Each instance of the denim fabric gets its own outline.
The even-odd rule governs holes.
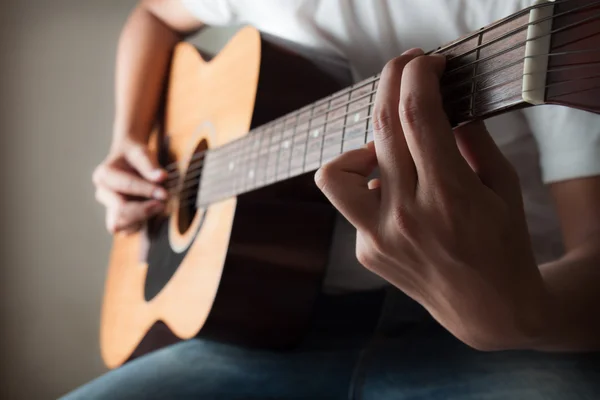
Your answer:
[[[600,399],[600,354],[556,354],[516,351],[486,353],[473,350],[456,339],[432,320],[419,307],[400,295],[389,295],[381,313],[383,294],[376,292],[362,295],[323,297],[309,335],[303,345],[292,351],[279,353],[244,349],[224,344],[195,339],[179,343],[137,359],[97,379],[65,396],[63,400],[94,399],[330,399],[385,400],[389,399],[470,400],[510,399],[539,400]],[[396,312],[412,308],[412,312]]]

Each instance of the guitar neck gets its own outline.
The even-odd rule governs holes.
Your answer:
[[[196,206],[202,207],[223,199],[241,194],[315,170],[335,157],[347,151],[358,148],[373,140],[372,115],[379,74],[255,129],[243,138],[206,153]],[[557,2],[542,2],[431,52],[447,55],[447,67],[440,84],[446,112],[454,126],[478,119],[484,119],[507,111],[544,103],[544,97],[553,21]]]

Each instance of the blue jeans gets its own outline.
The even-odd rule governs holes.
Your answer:
[[[555,354],[526,351],[480,352],[463,344],[434,322],[416,303],[408,304],[406,298],[398,301],[403,295],[385,296],[382,291],[348,296],[323,296],[309,334],[304,343],[293,351],[275,352],[244,349],[225,344],[195,339],[179,343],[142,357],[106,374],[65,396],[63,400],[120,399],[343,399],[381,400],[394,399],[490,400],[494,399],[527,400],[550,399],[560,400],[581,399],[600,399],[600,355],[596,353],[580,354]]]

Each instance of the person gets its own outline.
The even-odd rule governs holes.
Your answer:
[[[116,84],[116,111],[112,148],[94,173],[97,199],[107,208],[106,225],[110,233],[136,232],[150,216],[162,212],[167,195],[159,184],[165,176],[145,147],[170,54],[176,44],[206,25],[250,24],[268,33],[348,60],[357,81],[382,71],[374,112],[374,143],[347,153],[324,165],[314,176],[318,186],[340,212],[326,279],[309,335],[299,347],[286,352],[240,348],[227,344],[193,339],[175,344],[134,360],[65,395],[65,399],[195,398],[218,399],[591,399],[600,396],[600,329],[596,315],[600,301],[600,117],[565,107],[542,106],[514,112],[452,130],[441,106],[438,82],[446,61],[440,57],[423,55],[422,48],[434,48],[530,5],[532,1],[508,0],[351,1],[347,0],[144,0],[134,9],[123,30],[118,48]],[[369,179],[377,166],[380,178]],[[128,201],[128,195],[146,200]]]

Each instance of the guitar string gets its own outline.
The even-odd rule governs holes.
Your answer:
[[[555,82],[539,88],[535,88],[523,91],[511,98],[507,99],[502,99],[484,104],[487,105],[505,102],[520,99],[523,93],[549,88],[580,81],[600,78],[600,74],[592,76]],[[184,185],[171,193],[171,195],[178,195],[182,197],[188,189],[195,188],[199,185],[196,179],[200,174],[195,174],[199,170],[195,170],[193,176],[186,177],[186,179],[180,183]],[[319,146],[318,151],[323,153],[335,146],[341,150],[345,142],[342,138],[341,143],[325,144],[327,137],[323,136],[319,140]],[[362,125],[360,129],[364,129],[365,124],[373,117],[370,115],[363,119],[336,128],[335,135],[339,134],[340,130],[344,130],[348,127]],[[254,160],[258,168],[258,163],[259,153],[246,152],[242,163]],[[594,87],[586,89],[580,89],[572,93],[561,94],[557,96],[567,96],[573,94],[595,89]],[[308,143],[301,145],[306,148],[306,152],[303,158],[306,159],[306,155],[313,155],[315,150],[308,151]],[[222,180],[220,185],[211,185],[209,190],[215,190],[224,185]],[[266,157],[272,154],[276,154],[281,155],[281,148],[276,151],[265,154]],[[289,149],[290,154],[286,159],[290,161],[290,166],[293,159],[292,149]],[[279,167],[279,162],[275,168],[275,175],[278,175]],[[250,186],[248,182],[244,182],[244,186]],[[288,175],[292,167],[289,167],[287,171]],[[368,128],[363,132],[368,133]],[[213,165],[213,170],[217,166]],[[265,164],[265,168],[269,167]],[[306,167],[303,164],[303,169]],[[242,178],[246,181],[248,179]],[[265,170],[265,174],[268,172]],[[231,183],[227,183],[229,186]]]
[[[574,0],[557,0],[557,1],[534,5],[526,8],[504,19],[492,24],[489,26],[471,34],[448,45],[437,49],[429,53],[440,53],[451,49],[457,47],[466,42],[483,34],[487,33],[520,17],[526,15],[535,9],[548,7],[570,2]],[[479,47],[449,58],[448,61],[450,61],[466,56],[479,49],[494,43],[486,42]],[[531,25],[540,23],[545,21],[547,19],[540,19],[523,25],[516,29],[524,29]],[[512,36],[516,32],[507,32],[500,37],[493,40],[498,40]],[[547,18],[556,18],[576,11],[579,9],[575,9]],[[368,84],[373,81],[377,80],[378,75],[368,79],[363,83]],[[590,4],[583,7],[586,8],[600,3],[600,1]],[[330,96],[328,97],[334,96],[335,93]],[[170,163],[165,168],[171,165]]]
[[[270,146],[280,144],[286,141],[292,141],[299,136],[308,134],[308,130],[315,128],[322,129],[327,125],[350,116],[358,112],[362,112],[366,108],[372,106],[373,102],[367,104],[363,104],[358,110],[354,110],[345,114],[312,127],[300,135],[296,133],[291,138],[283,138],[277,143],[269,143]],[[483,88],[475,92],[463,97],[457,99],[445,104],[446,107],[462,101],[471,99],[477,95],[496,88],[496,87],[506,85],[520,81],[522,77]],[[190,162],[185,180],[194,178],[199,175],[190,176],[189,171],[195,172],[201,169],[205,162],[204,158],[199,160],[191,163]],[[587,64],[578,64],[576,65],[548,69],[547,73],[561,72],[588,67],[591,65]],[[167,185],[170,189],[176,187],[180,180],[180,176],[173,176],[165,183],[175,183],[175,185]],[[211,159],[211,163],[215,164],[231,159],[232,155],[230,152],[228,159],[223,158],[217,159]],[[245,154],[255,149],[251,146],[246,146],[241,150],[240,154]],[[356,101],[367,98],[377,92],[373,91],[353,100]],[[357,121],[353,123],[345,125],[343,128],[361,123]],[[572,80],[560,81],[563,83],[571,82]],[[340,108],[351,103],[345,103],[338,108]],[[529,73],[523,75],[535,75],[535,73]],[[488,104],[484,103],[482,107],[493,103]],[[591,77],[587,77],[582,79],[591,79]],[[600,51],[595,49],[589,51]],[[590,63],[595,65],[600,63]],[[566,53],[560,53],[561,56]],[[338,127],[334,129],[342,129]],[[579,50],[577,53],[581,53]]]
[[[544,54],[523,57],[515,62],[509,63],[490,71],[487,71],[454,84],[455,87],[467,84],[471,84],[475,83],[483,76],[491,74],[519,64],[524,60],[529,58],[572,55],[600,51],[600,49],[587,49],[583,50],[569,51]],[[379,74],[366,81],[357,83],[355,87],[348,88],[344,94],[330,100],[329,97],[321,100],[313,105],[306,106],[293,113],[298,114],[304,113],[306,109],[312,107],[317,108],[319,103],[325,103],[330,102],[350,93],[379,80]],[[309,123],[318,118],[320,118],[342,107],[355,103],[364,98],[376,93],[376,89],[364,95],[342,103],[333,105],[321,113],[311,117],[301,123]],[[247,136],[214,149],[208,149],[194,154],[188,162],[189,164],[201,158],[207,153],[217,154],[232,146],[249,137]],[[257,128],[249,133],[263,134],[275,125],[285,125],[283,120],[291,117],[287,115],[276,119]],[[168,170],[181,165],[182,161],[180,160],[167,165],[163,168]],[[173,170],[168,175],[168,179],[175,179],[179,176],[177,170]],[[579,63],[576,68],[582,68],[598,64],[596,63]],[[292,118],[300,118],[297,114]],[[478,91],[471,94],[476,95]],[[566,71],[566,68],[561,69]],[[447,89],[443,86],[442,89]]]
[[[468,42],[507,24],[519,18],[529,14],[536,9],[560,5],[574,0],[557,0],[557,1],[534,5],[526,8],[514,14],[492,24],[487,27],[472,33],[465,37],[447,45],[439,48],[428,53],[445,52]],[[556,18],[568,15],[571,13],[580,11],[587,8],[600,4],[600,0],[595,2],[578,8],[573,9],[557,14],[524,24],[512,30],[505,33],[489,42],[484,43],[473,49],[467,51],[451,58],[451,60],[463,57],[492,44],[496,41],[510,37],[519,32],[532,25],[547,21]]]
[[[524,45],[526,43],[531,40],[535,40],[558,32],[578,26],[587,21],[600,18],[600,14],[597,15],[555,30],[547,34],[526,40],[513,48],[495,54],[484,59],[481,59],[466,65],[472,65],[490,60]],[[332,102],[337,99],[371,83],[379,80],[379,74],[370,79],[359,83],[352,87],[347,89],[344,89],[342,94],[334,94],[320,101],[321,103]],[[297,119],[301,113],[311,107],[316,108],[319,101],[313,105],[306,106],[304,108],[274,120],[260,128],[265,128],[261,130],[267,130],[272,125],[282,124],[285,126],[284,120],[291,118]],[[236,140],[218,148],[210,150],[208,149],[201,153],[196,153],[193,157],[199,158],[209,151],[215,153],[220,149],[224,150],[225,147],[229,147],[238,141]],[[474,82],[482,76],[492,73],[493,71],[489,71],[476,76],[472,77],[454,85],[459,86],[465,84]],[[309,118],[309,122],[317,118],[330,112],[332,107],[331,105],[320,115]],[[167,170],[176,168],[181,163],[173,162],[165,167]],[[359,99],[353,99],[348,102],[343,104],[336,104],[332,106],[334,107],[338,108],[357,101]],[[456,70],[464,68],[465,64],[453,70],[447,71],[445,77],[450,73],[456,72]],[[498,69],[499,70],[508,68],[513,65],[508,64]],[[537,57],[541,55],[537,55],[532,57]],[[177,172],[177,169],[171,172]],[[564,55],[565,52],[559,53]],[[521,62],[518,60],[517,65]],[[191,161],[195,161],[192,157]],[[552,17],[557,19],[557,16]]]
[[[188,189],[198,186],[197,179],[202,173],[202,165],[188,169],[184,181],[178,181],[176,185],[169,188],[174,190],[170,191],[170,195],[180,195]],[[574,82],[592,79],[599,79],[600,75],[595,75],[587,77],[578,78],[555,82],[551,84],[546,85],[543,89],[554,87]],[[370,114],[368,117],[357,121],[353,121],[342,126],[336,127],[333,133],[336,135],[347,128],[361,125],[370,120],[372,116]],[[258,159],[261,153],[257,149],[249,148],[242,155],[247,157],[242,161],[254,159]],[[335,146],[339,144],[324,145],[328,132],[324,132],[323,136],[317,141],[320,143],[318,151],[323,152],[327,150],[329,146]],[[302,147],[306,147],[306,152],[303,156],[304,160],[309,155],[314,155],[314,150],[308,150],[309,145],[307,136],[306,143],[302,143]],[[482,107],[507,101],[507,99],[502,99],[496,101],[485,103]],[[520,92],[519,97],[524,93],[539,90],[540,88],[525,90]],[[289,155],[290,165],[293,158],[292,150],[290,147],[290,157]],[[517,82],[519,79],[505,82],[501,85]],[[494,89],[496,85],[482,89],[482,91]],[[219,165],[211,164],[213,171]],[[274,152],[268,151],[264,156],[268,156]],[[372,102],[364,106],[369,107],[375,104]],[[279,147],[275,153],[281,154],[281,150]],[[299,136],[310,135],[307,131]],[[344,142],[343,138],[339,143],[340,148]],[[469,100],[466,96],[463,100]],[[560,96],[565,96],[568,94],[564,94]],[[210,174],[205,177],[210,177]]]
[[[576,23],[574,23],[558,29],[556,29],[547,34],[528,39],[523,42],[518,46],[513,48],[518,48],[519,46],[523,46],[523,44],[528,42],[532,40],[536,40],[568,29],[578,26],[587,21],[588,22],[596,19],[600,19],[600,13],[585,19]],[[476,64],[482,62],[488,61],[500,55],[508,53],[505,49],[504,51],[500,52],[493,56],[490,56],[484,59],[471,63],[471,65]],[[474,83],[473,77],[471,77],[466,81]],[[290,118],[289,116],[285,116],[280,119]],[[597,51],[596,49],[591,51]],[[457,70],[451,70],[451,72]],[[477,90],[475,94],[478,92]],[[596,34],[592,35],[595,36]]]
[[[333,137],[332,133],[338,135],[341,131],[347,129],[345,128],[356,126],[367,123],[372,117],[371,114],[363,119],[346,124],[336,127],[334,131],[324,132],[324,134],[320,136],[318,142],[320,143],[325,141],[328,133],[331,135],[328,137]],[[194,184],[189,187],[198,186],[198,184],[195,179],[195,176],[180,182],[183,183],[190,181],[194,181]],[[282,150],[278,149],[273,152],[269,151],[262,156],[267,157],[272,154],[278,154]],[[301,145],[306,147],[306,152],[303,157],[304,159],[306,154],[313,154],[308,152],[308,148],[309,144],[308,141]],[[254,158],[258,161],[260,156],[260,152],[252,152],[257,157],[247,157],[247,159]],[[341,148],[344,139],[340,137],[341,140],[339,144]],[[197,169],[192,169],[192,171],[197,172],[200,168],[195,168]],[[368,107],[375,103],[370,103],[364,107]],[[309,136],[307,131],[301,135],[305,135]],[[245,152],[244,155],[250,155],[250,152]],[[180,189],[182,193],[185,188],[185,186]],[[290,148],[289,152],[292,153],[292,148]],[[290,160],[292,159],[291,154],[290,155]],[[318,147],[322,149],[322,146]]]
[[[264,171],[264,182],[258,185],[245,182],[240,186],[239,190],[244,186],[242,190],[253,190],[269,184],[277,180],[279,175],[287,175],[286,179],[297,175],[290,175],[290,171],[289,169],[283,174],[278,171],[278,165],[275,169],[274,175],[270,176],[267,176],[267,170]],[[188,203],[180,203],[197,197],[197,190],[191,190],[181,192],[179,201],[182,208],[190,204]],[[215,193],[209,201],[209,202],[213,202],[219,199],[219,197],[226,194],[218,191],[224,186],[220,185],[212,185],[209,190]],[[338,155],[342,153],[343,142],[331,144],[324,146],[324,142],[321,140],[321,150],[323,153],[327,149],[332,149],[334,145],[340,152]],[[600,88],[600,84],[590,88],[581,89],[559,95],[560,96],[566,96]],[[562,84],[569,83],[566,81],[562,81],[547,85],[545,87],[530,89],[533,91]],[[503,101],[509,101],[512,99],[516,100],[520,99],[520,95],[516,95],[512,98],[500,100]],[[355,124],[364,123],[373,117],[369,116]],[[194,184],[189,186],[189,188],[195,188],[199,185],[196,181]],[[596,79],[600,78],[600,74],[594,77],[590,77],[590,79]],[[303,166],[301,173],[309,172]],[[369,132],[367,129],[364,133],[365,139]],[[233,185],[230,180],[227,185],[235,186],[235,182]],[[234,187],[230,189],[235,191],[239,188]],[[255,182],[258,180],[256,175],[254,176]],[[231,194],[241,194],[245,191]],[[192,196],[185,196],[183,195],[195,194]],[[574,79],[573,81],[580,81],[580,79]],[[269,181],[269,179],[274,179],[273,181]],[[319,164],[323,163],[319,160]]]
[[[270,181],[265,178],[261,184],[251,186],[247,184],[242,191],[230,193],[228,192],[219,194],[214,196],[209,200],[205,200],[199,207],[205,207],[218,201],[234,196],[238,196],[248,191],[255,190],[268,185],[277,181],[277,176],[273,176]],[[178,208],[184,208],[197,203],[197,193],[195,190],[192,196],[178,199]],[[595,87],[568,92],[566,95],[571,95],[591,90],[600,89],[600,85],[593,86]],[[288,174],[285,178],[290,178],[309,172],[303,170],[298,173],[292,174]],[[519,99],[519,96],[514,96],[515,101]],[[511,99],[505,99],[508,101]]]
[[[281,124],[284,122],[279,119],[275,121],[273,121],[273,125],[277,124]],[[576,66],[580,68],[586,66],[590,66],[588,65],[583,64]],[[337,104],[339,105],[335,105],[335,107],[340,108],[344,105],[341,104]],[[560,55],[571,54],[573,53],[565,52],[567,53],[560,53]],[[581,23],[580,21],[579,23],[570,25],[573,26],[580,25]],[[312,120],[317,118],[318,117],[313,117],[313,118],[307,122],[312,122]],[[478,77],[473,77],[470,81],[474,81],[477,79],[472,79]],[[357,99],[354,99],[350,102],[354,102],[358,100]],[[344,116],[340,118],[344,118],[349,115],[347,113],[345,116]],[[377,79],[377,78],[373,78],[372,81],[378,80]],[[328,111],[323,114],[325,114],[330,113],[329,109]],[[564,66],[561,70],[565,70]],[[296,114],[295,118],[299,118]],[[366,85],[367,84],[363,83],[361,84]],[[331,120],[327,122],[331,123]],[[331,99],[330,102],[334,99]],[[366,96],[368,97],[370,94]],[[590,18],[586,19],[589,20]],[[521,79],[520,77],[519,80]],[[469,82],[468,80],[467,83]],[[347,94],[349,93],[344,93]]]
[[[524,57],[491,70],[480,73],[462,81],[457,82],[453,85],[449,86],[443,86],[442,89],[446,90],[477,82],[478,79],[484,76],[502,71],[509,68],[517,66],[526,60],[531,58],[544,57],[551,57],[571,55],[591,53],[594,52],[600,52],[600,48],[595,49],[586,49],[561,52],[555,52],[544,54],[529,56],[524,56]],[[571,67],[576,66],[579,68],[584,68],[599,64],[600,62],[588,62],[569,65],[548,69],[548,72],[558,72],[560,67]],[[442,83],[446,78],[445,74],[442,78]],[[522,74],[525,75],[529,75],[533,73]],[[599,31],[596,35],[600,35]]]
[[[600,88],[600,84],[584,89],[580,89],[562,94],[549,97],[548,101],[549,100],[551,100],[555,99],[559,97],[563,97],[570,96],[574,94],[584,93],[585,92],[595,90]]]
[[[482,44],[461,54],[449,58],[448,61],[458,59],[489,46],[503,39],[510,37],[532,25],[555,19],[600,5],[600,0],[595,2],[566,11],[554,15],[529,22],[490,41]],[[540,4],[532,6],[523,10],[519,13],[479,31],[474,33],[467,37],[445,47],[436,50],[429,53],[437,53],[451,49],[458,46],[466,41],[491,31],[521,16],[525,15],[533,9],[556,5],[569,2],[574,0],[561,0],[553,2]],[[518,44],[512,49],[491,55],[488,59],[491,59],[522,46],[529,41],[536,40],[552,34],[560,32],[596,19],[600,18],[600,13],[593,16],[564,27],[555,30],[540,36],[528,39]],[[489,61],[485,59],[483,60],[476,60],[466,65],[462,65],[455,69],[447,71],[446,75],[455,73],[459,70],[480,62]],[[378,74],[369,80],[357,83],[358,88],[361,84],[365,85],[374,81],[378,80]],[[285,116],[279,118],[271,122],[280,122],[280,119],[288,118],[294,114],[298,113],[299,110]],[[322,100],[334,100],[337,92]],[[349,89],[342,89],[340,96],[346,95]],[[176,162],[171,164],[177,165]]]
[[[537,90],[545,89],[545,88],[576,81],[583,80],[594,79],[599,77],[599,75],[593,75],[591,76],[575,78],[563,81],[555,82],[546,87],[522,91],[522,93],[525,93]],[[520,76],[519,78],[513,79],[499,83],[496,83],[481,90],[477,93],[480,93],[495,89],[499,87],[509,85],[509,84],[518,82],[524,80]],[[447,107],[466,100],[469,100],[476,97],[472,94],[460,98],[454,99],[450,102],[445,104]],[[491,102],[489,103],[484,103],[484,106],[495,104],[495,102]],[[532,76],[536,74],[531,73],[526,76]],[[557,71],[562,73],[564,71]]]
[[[581,78],[570,79],[556,82],[540,87],[534,88],[520,92],[519,94],[513,97],[516,98],[521,98],[523,92],[524,93],[549,88],[560,86],[567,83],[578,82],[585,80],[596,79],[600,78],[600,74],[597,75]],[[318,150],[327,150],[333,146],[340,147],[341,149],[343,142],[330,144],[323,146],[327,138],[319,139],[319,143],[323,143]],[[355,123],[348,124],[342,127],[337,128],[336,133],[340,133],[337,130],[351,126],[362,125],[361,129],[364,129],[364,123],[369,120],[372,116],[369,116]],[[580,89],[572,92],[564,93],[550,97],[552,98],[566,96],[575,93],[579,93],[595,89],[597,87],[590,87],[592,88]],[[505,102],[513,98],[503,99],[487,103],[485,104],[492,104],[500,102]],[[244,161],[253,160],[256,157],[247,157]],[[312,154],[316,151],[312,150],[306,154]],[[275,170],[279,170],[278,166]],[[214,184],[212,188],[216,187]],[[276,152],[279,153],[280,149]],[[248,186],[248,183],[244,184]]]
[[[493,54],[488,57],[490,59],[508,53],[517,49],[530,41],[535,41],[554,34],[559,33],[595,20],[600,18],[600,13],[568,25],[552,30],[545,34],[528,39],[523,42],[520,42],[498,53]],[[515,32],[511,32],[500,38],[506,39],[525,29],[531,25],[536,25],[542,22],[552,20],[578,12],[586,8],[593,8],[598,5],[600,5],[600,1],[595,2],[582,7],[531,22],[522,26]],[[451,75],[463,69],[474,65],[481,61],[487,61],[487,59],[479,59],[459,66],[453,70],[447,72],[447,75]],[[490,45],[497,39],[494,39],[464,53],[456,57],[459,58],[477,51]],[[448,60],[451,61],[455,58],[452,58]]]

